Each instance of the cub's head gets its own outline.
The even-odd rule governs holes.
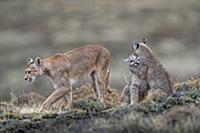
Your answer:
[[[36,77],[41,75],[43,74],[42,67],[42,60],[38,57],[36,57],[34,61],[32,58],[28,58],[27,61],[27,68],[25,70],[25,75],[24,77],[25,81],[29,82],[33,82]]]
[[[152,55],[152,51],[151,50],[147,45],[147,39],[145,38],[143,38],[142,42],[139,43],[134,41],[132,45],[132,50],[133,54],[135,54],[142,57],[151,56]]]
[[[129,65],[129,67],[133,67],[137,68],[141,61],[141,57],[138,56],[134,54],[131,54],[128,58],[123,60],[125,63]]]

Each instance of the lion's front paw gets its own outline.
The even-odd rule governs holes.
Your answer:
[[[105,98],[101,97],[99,99],[101,103],[104,103],[104,99]]]
[[[49,107],[49,104],[46,102],[44,102],[39,110],[40,114],[42,112]]]

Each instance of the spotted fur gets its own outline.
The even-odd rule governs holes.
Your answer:
[[[151,91],[154,90],[160,90],[168,95],[173,93],[173,84],[170,76],[158,59],[155,56],[151,50],[146,44],[146,39],[144,39],[143,42],[139,43],[135,42],[133,44],[133,53],[125,60],[123,60],[127,63],[132,74],[133,75],[129,86],[130,88],[131,102],[132,100],[131,104],[136,102],[144,99],[139,100],[141,94],[143,98],[145,97],[149,97],[146,95],[150,95],[148,93],[154,92],[158,92],[156,91]],[[136,88],[134,84],[138,84]],[[139,96],[135,96],[135,95],[139,95]],[[137,92],[137,94],[134,93]],[[143,93],[138,93],[141,92]]]

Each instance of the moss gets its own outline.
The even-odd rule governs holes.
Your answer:
[[[187,96],[198,101],[200,101],[200,90],[192,90],[187,92],[186,91],[186,96]]]
[[[92,98],[90,99],[77,101],[77,102],[73,104],[73,107],[76,108],[82,109],[87,111],[88,112],[97,112],[105,109],[106,108],[105,105],[98,100]]]
[[[56,113],[47,113],[49,114],[44,114],[42,117],[42,119],[46,119],[53,118],[57,117],[59,115]]]
[[[14,112],[16,113],[10,112],[4,112],[4,113],[0,115],[0,119],[13,119],[22,120],[22,115],[20,113]]]

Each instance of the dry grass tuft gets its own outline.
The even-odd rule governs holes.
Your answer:
[[[200,79],[192,79],[194,80],[190,80],[183,82],[175,84],[175,89],[178,91],[186,91],[195,90],[193,89],[198,90],[200,89]]]

